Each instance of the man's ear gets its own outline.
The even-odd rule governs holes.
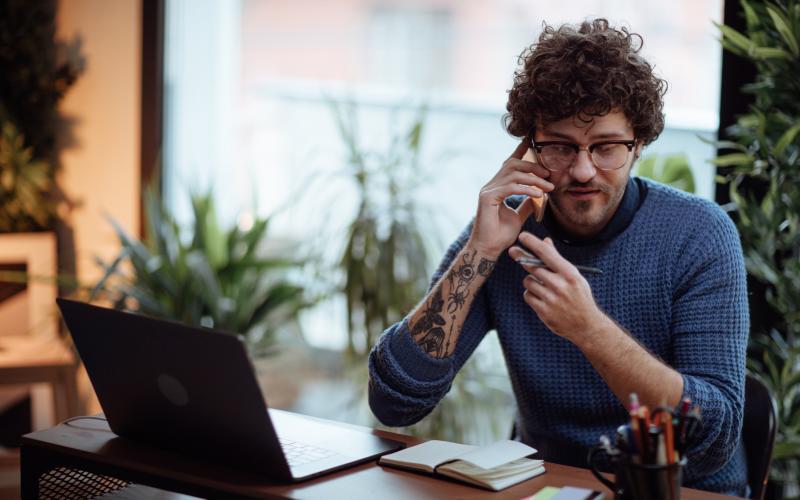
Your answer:
[[[639,159],[640,155],[641,155],[641,151],[643,147],[643,143],[641,141],[637,141],[636,144],[634,151],[634,162]]]

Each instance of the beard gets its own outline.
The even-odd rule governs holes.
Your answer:
[[[551,195],[550,200],[558,221],[568,229],[573,228],[584,228],[590,232],[599,232],[611,218],[618,207],[624,194],[626,183],[619,188],[593,181],[592,182],[582,183],[573,182],[568,185],[556,189]],[[590,200],[579,200],[571,199],[571,195],[567,194],[567,190],[575,188],[586,188],[600,191]]]

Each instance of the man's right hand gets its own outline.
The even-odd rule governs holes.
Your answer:
[[[555,186],[545,179],[551,175],[549,171],[539,164],[521,159],[531,146],[530,138],[524,138],[512,154],[503,164],[499,171],[480,191],[478,207],[470,238],[470,244],[482,254],[495,259],[516,240],[526,219],[533,213],[534,207],[531,197],[540,198],[543,192],[551,192]],[[505,205],[504,200],[513,195],[523,195],[528,196],[516,210]]]

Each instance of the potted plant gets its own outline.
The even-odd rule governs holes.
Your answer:
[[[55,277],[57,272],[56,251],[56,238],[53,232],[57,192],[55,181],[57,158],[55,147],[55,130],[57,119],[57,104],[78,76],[82,68],[77,42],[68,45],[55,40],[56,1],[48,0],[10,0],[3,3],[0,19],[0,127],[0,245],[3,249],[0,262],[10,270]],[[55,316],[51,313],[56,292],[54,284],[32,283],[28,288],[32,297],[32,320],[10,325],[2,315],[7,331],[27,333],[45,317],[53,317],[46,332],[54,334]],[[28,268],[32,261],[47,263],[35,269]],[[26,288],[23,284],[5,285],[18,291]],[[12,301],[17,294],[4,294]]]
[[[425,125],[426,107],[421,107],[407,125],[392,132],[387,149],[365,148],[358,134],[358,110],[355,105],[332,103],[333,112],[346,153],[347,172],[358,190],[358,208],[346,231],[346,241],[338,263],[338,270],[343,279],[337,288],[345,298],[348,322],[348,339],[345,357],[353,378],[360,412],[374,426],[375,420],[365,408],[366,404],[367,356],[380,334],[389,326],[401,320],[425,295],[432,272],[431,265],[441,251],[431,249],[438,244],[430,210],[423,211],[413,197],[415,188],[426,181],[420,164]],[[513,402],[506,375],[497,371],[497,367],[487,367],[478,356],[473,356],[460,371],[448,394],[433,412],[406,432],[426,437],[461,442],[490,441],[506,434],[511,425]],[[392,123],[402,123],[394,117]]]
[[[299,311],[310,304],[301,285],[290,275],[305,263],[297,258],[286,257],[288,249],[269,249],[267,235],[270,218],[245,218],[237,225],[225,229],[218,223],[212,195],[208,194],[192,196],[192,217],[189,225],[182,228],[170,212],[151,191],[145,197],[147,236],[141,241],[129,235],[112,220],[122,250],[112,262],[97,261],[104,267],[105,272],[90,294],[90,299],[103,298],[110,300],[116,308],[133,310],[156,317],[175,320],[193,325],[210,327],[243,336],[256,357],[274,352],[276,335],[294,323]]]
[[[732,140],[719,143],[730,152],[718,157],[714,163],[727,168],[723,180],[728,183],[736,222],[741,238],[749,279],[764,295],[769,312],[752,325],[752,339],[748,355],[748,369],[768,385],[777,402],[778,414],[778,435],[773,455],[771,479],[782,485],[783,493],[795,496],[800,493],[800,344],[800,99],[800,2],[793,0],[776,2],[741,0],[747,27],[744,34],[727,26],[719,25],[724,48],[752,62],[756,69],[756,81],[741,89],[755,98],[749,112],[727,131]]]
[[[421,182],[419,164],[421,141],[424,125],[424,108],[406,130],[394,134],[386,151],[368,151],[363,148],[357,135],[357,110],[355,106],[333,103],[332,107],[340,135],[346,149],[348,172],[357,189],[358,197],[357,213],[348,226],[345,246],[339,261],[339,267],[345,278],[340,291],[345,294],[349,329],[346,354],[357,363],[363,361],[384,329],[402,318],[425,293],[430,274],[431,253],[429,249],[430,238],[425,237],[419,224],[418,208],[412,198],[413,188]]]

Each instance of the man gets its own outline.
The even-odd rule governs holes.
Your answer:
[[[662,99],[666,85],[638,53],[642,39],[601,19],[575,26],[546,27],[537,44],[524,51],[508,100],[507,130],[523,140],[481,192],[475,219],[448,251],[424,300],[401,322],[388,329],[370,354],[369,404],[377,417],[388,426],[412,425],[428,414],[448,391],[454,376],[489,330],[497,330],[518,404],[517,426],[521,440],[540,450],[539,458],[585,467],[587,450],[630,418],[625,404],[634,392],[643,404],[677,406],[685,396],[702,409],[703,431],[689,452],[684,484],[692,487],[744,495],[747,465],[739,439],[743,412],[745,353],[749,323],[743,258],[735,226],[716,204],[650,181],[629,177],[642,148],[657,138],[663,128]],[[545,192],[550,196],[543,222],[531,216]],[[518,258],[534,255],[546,266],[518,265]],[[599,268],[603,274],[582,274],[577,265]]]

